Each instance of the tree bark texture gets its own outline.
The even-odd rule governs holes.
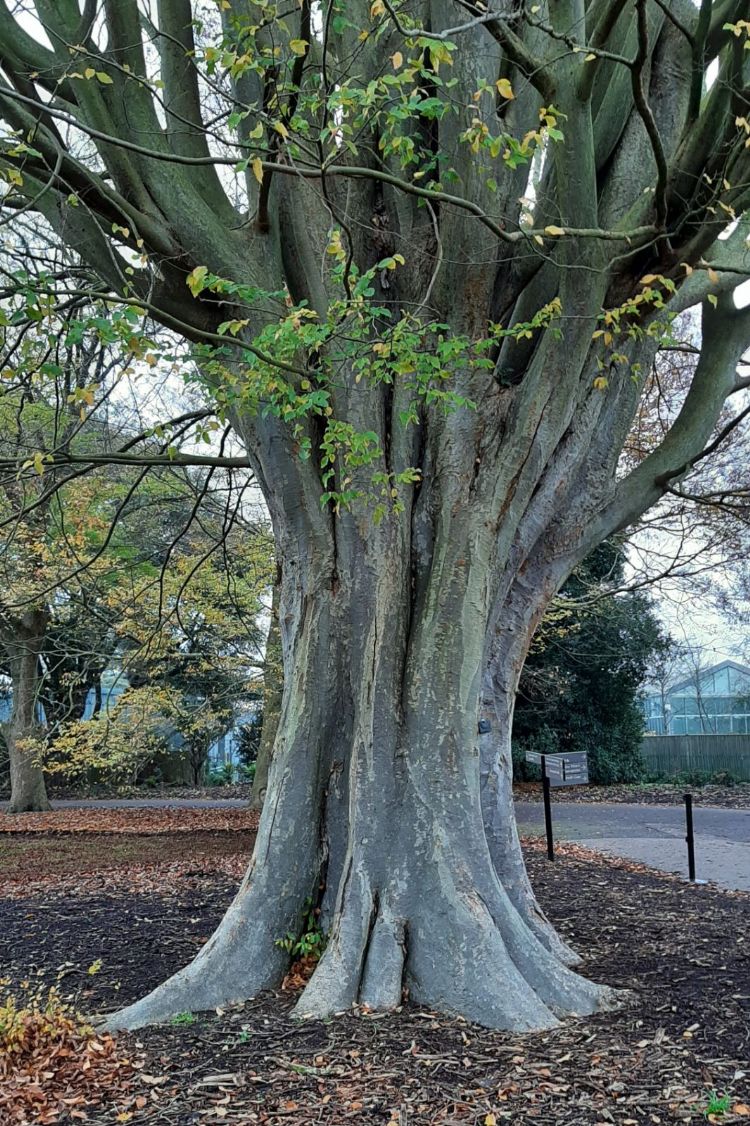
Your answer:
[[[261,809],[267,792],[269,772],[280,716],[283,693],[283,657],[279,609],[281,583],[279,577],[273,586],[271,616],[267,638],[264,667],[263,720],[250,801],[251,808]]]
[[[41,685],[39,665],[48,615],[43,610],[31,610],[4,623],[2,630],[2,642],[6,652],[10,668],[12,685],[12,712],[4,732],[9,754],[11,791],[8,813],[41,812],[51,809],[47,796],[43,770],[38,758],[38,748],[33,742],[40,729],[37,711]]]

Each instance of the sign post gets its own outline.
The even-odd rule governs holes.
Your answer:
[[[579,752],[544,754],[536,752],[526,752],[525,758],[527,762],[541,766],[545,827],[547,846],[547,856],[550,861],[555,860],[551,808],[551,788],[587,784],[589,780],[586,752]]]
[[[550,785],[550,779],[547,773],[547,756],[543,754],[541,757],[541,763],[544,809],[545,827],[548,860],[554,861],[554,845],[552,825]]]

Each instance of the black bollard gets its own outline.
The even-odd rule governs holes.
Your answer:
[[[694,883],[696,879],[694,839],[693,816],[692,795],[688,793],[684,795],[685,810],[686,818],[686,839],[688,854],[689,880]]]

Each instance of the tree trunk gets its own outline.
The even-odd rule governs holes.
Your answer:
[[[38,748],[35,744],[35,737],[39,732],[37,709],[40,687],[39,664],[47,618],[44,611],[33,610],[25,613],[4,630],[3,643],[8,656],[12,682],[12,712],[5,731],[10,763],[11,799],[8,812],[13,813],[48,811],[51,807],[47,795],[42,767],[38,759]]]
[[[278,727],[282,703],[284,675],[281,632],[279,617],[280,583],[278,580],[273,587],[271,615],[266,647],[264,672],[263,721],[250,802],[251,808],[261,809],[266,795],[271,760]]]
[[[326,951],[296,1006],[297,1015],[323,1017],[358,1004],[373,1009],[393,1009],[404,997],[493,1027],[524,1030],[552,1027],[562,1013],[590,1013],[608,1003],[612,993],[580,977],[564,964],[564,948],[549,940],[548,927],[535,921],[515,886],[508,892],[497,873],[511,870],[504,853],[519,846],[514,833],[498,832],[490,845],[481,814],[478,724],[482,660],[491,594],[487,571],[489,535],[472,513],[454,511],[432,549],[429,569],[416,574],[400,531],[358,527],[354,517],[339,517],[335,542],[327,552],[284,557],[281,620],[286,676],[281,717],[255,850],[248,873],[223,922],[193,962],[145,998],[111,1018],[111,1028],[139,1027],[186,1009],[207,1009],[278,986],[289,964],[277,940],[298,933],[309,901],[321,907],[321,923],[328,936]],[[512,807],[506,803],[488,827],[513,819]]]
[[[487,729],[480,736],[480,765],[482,812],[489,849],[499,879],[518,913],[535,936],[553,954],[569,966],[579,963],[580,957],[563,942],[539,906],[527,874],[519,839],[515,814],[511,815],[513,804],[512,728],[515,703],[520,677],[534,631],[541,618],[549,598],[549,585],[539,580],[534,591],[516,581],[506,601],[502,617],[491,637],[485,670],[482,703],[482,718]]]

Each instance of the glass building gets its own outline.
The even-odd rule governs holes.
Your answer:
[[[709,668],[698,670],[691,676],[669,687],[663,692],[650,692],[643,701],[647,732],[651,734],[674,735],[709,734],[750,734],[750,667],[728,660]]]

